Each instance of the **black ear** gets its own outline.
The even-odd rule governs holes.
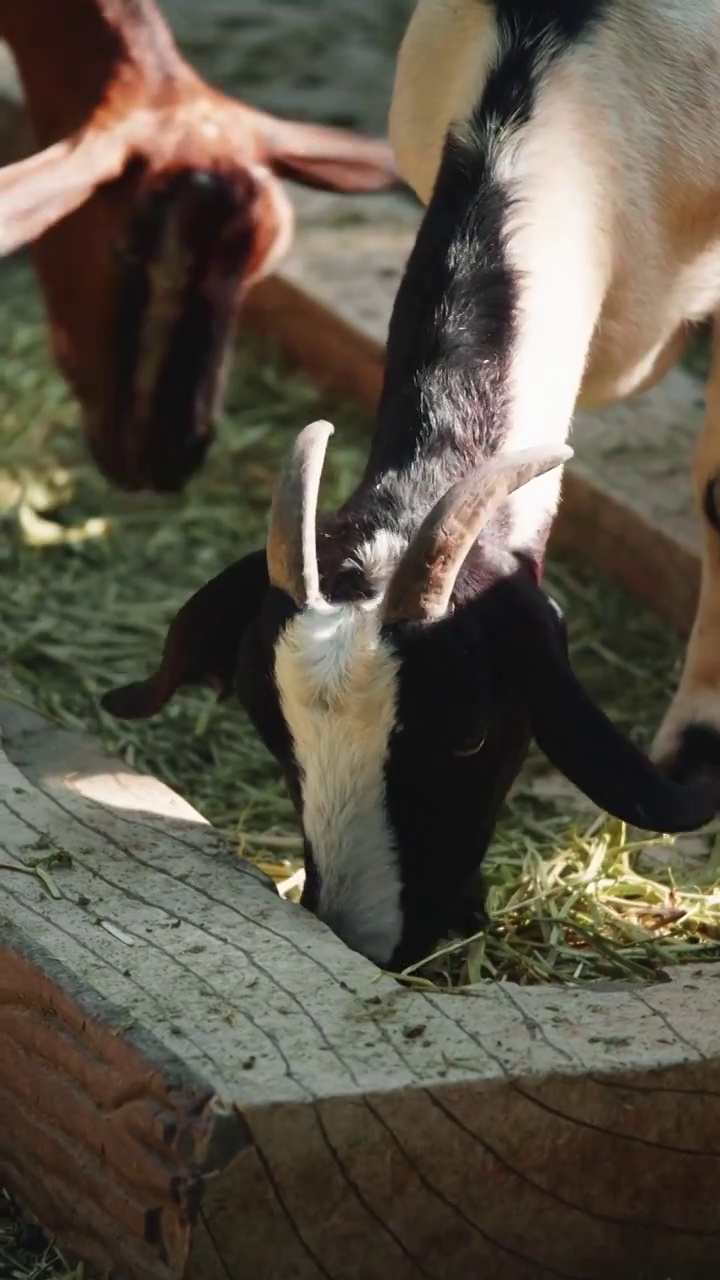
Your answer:
[[[535,585],[508,582],[501,611],[504,619],[505,653],[512,653],[515,674],[524,684],[532,730],[537,743],[553,765],[604,811],[641,829],[668,833],[696,830],[715,818],[717,803],[707,790],[675,783],[666,778],[638,748],[618,730],[592,700],[571,669],[560,623],[546,597]],[[499,596],[493,614],[500,604]]]
[[[169,628],[159,669],[148,678],[111,691],[101,699],[101,705],[112,714],[122,719],[146,719],[158,713],[182,685],[208,685],[217,691],[219,699],[227,696],[232,689],[238,653],[243,631],[258,611],[268,587],[266,554],[263,550],[251,554],[227,568],[201,588],[179,611]]]

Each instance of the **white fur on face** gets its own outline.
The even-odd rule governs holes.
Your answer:
[[[396,714],[399,660],[381,636],[377,601],[370,604],[333,606],[305,611],[288,624],[276,646],[275,673],[283,713],[291,735],[301,778],[304,832],[312,847],[320,882],[318,916],[351,947],[379,963],[388,963],[402,934],[401,883],[397,852],[386,815],[384,768]]]

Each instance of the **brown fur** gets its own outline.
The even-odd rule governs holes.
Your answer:
[[[238,101],[231,100],[205,84],[179,54],[169,28],[151,0],[0,0],[0,37],[8,41],[18,65],[38,146],[47,148],[68,138],[70,156],[53,152],[0,172],[0,251],[7,253],[33,239],[36,267],[48,309],[55,357],[81,402],[87,434],[102,441],[109,472],[132,488],[149,479],[124,453],[124,440],[108,426],[110,371],[116,362],[114,319],[121,272],[117,259],[141,203],[150,200],[173,173],[220,175],[239,202],[231,222],[236,240],[242,243],[243,267],[237,267],[235,311],[250,284],[274,267],[292,235],[292,209],[275,174],[316,186],[348,192],[380,190],[396,183],[391,151],[384,142],[357,137],[342,130],[277,120]],[[72,149],[79,143],[92,154],[82,184],[72,174]],[[172,327],[148,317],[148,326],[171,336]],[[184,246],[192,268],[195,249],[191,238]],[[155,430],[151,418],[139,413],[147,432]],[[228,343],[235,325],[223,315]]]

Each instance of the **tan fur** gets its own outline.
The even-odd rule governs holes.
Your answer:
[[[0,170],[0,257],[30,243],[49,318],[53,355],[81,405],[83,426],[97,462],[111,479],[126,488],[168,489],[184,484],[199,464],[224,389],[224,365],[241,305],[253,283],[273,271],[292,242],[293,209],[281,179],[346,193],[388,190],[398,183],[391,149],[385,140],[363,138],[337,128],[283,120],[225,96],[203,81],[182,57],[154,0],[0,0],[0,34],[16,61],[38,154]],[[116,389],[119,368],[125,366],[117,317],[128,272],[144,270],[148,247],[131,263],[126,246],[138,244],[137,227],[159,198],[164,218],[175,222],[175,251],[169,256],[175,284],[153,281],[141,308],[142,367],[123,392],[125,406],[119,422]],[[195,366],[176,434],[163,418],[166,396],[159,378],[174,354],[176,337],[191,296],[200,288],[206,301],[198,341],[204,354]],[[212,183],[206,194],[218,230],[211,247],[196,215],[200,193],[193,183],[204,176]],[[227,192],[222,210],[217,196],[221,186]],[[211,283],[221,273],[222,288]]]
[[[543,72],[531,121],[512,137],[494,139],[492,157],[495,174],[516,200],[507,251],[522,280],[522,307],[510,375],[510,430],[505,450],[565,440],[576,408],[598,407],[653,386],[680,355],[693,323],[717,312],[720,302],[720,6],[716,0],[621,0],[582,44],[570,49]],[[419,0],[399,57],[390,121],[400,171],[422,200],[430,198],[447,130],[472,145],[463,120],[481,97],[487,72],[497,51],[493,4],[486,0]],[[708,527],[706,534],[701,598],[681,687],[657,742],[664,753],[682,725],[705,709],[712,723],[720,728],[720,538]],[[533,482],[514,505],[513,538],[519,548],[554,514],[559,496],[559,472]],[[706,422],[693,469],[699,501],[709,478],[720,474],[720,357],[716,351]]]
[[[479,0],[419,0],[398,52],[394,88],[389,117],[389,134],[400,172],[425,204],[430,198],[449,122],[464,120],[477,100],[478,85],[484,80],[497,48],[494,13],[491,5]]]
[[[656,369],[661,374],[667,366],[661,357],[685,322],[711,314],[720,295],[720,8],[707,0],[702,6],[705,22],[685,20],[679,0],[628,0],[583,51],[573,50],[548,72],[533,119],[512,147],[499,154],[496,168],[521,201],[510,253],[529,276],[541,312],[533,339],[537,369],[545,364],[542,342],[562,350],[569,335],[583,354],[581,384],[576,388],[578,360],[572,360],[565,399],[591,407],[634,393]],[[399,54],[390,120],[391,137],[402,175],[425,201],[433,188],[445,132],[481,97],[485,73],[471,80],[471,71],[488,67],[495,48],[493,5],[481,0],[419,0]],[[558,335],[547,321],[548,306],[558,318],[569,300],[571,313]],[[663,44],[662,67],[648,55],[654,41]],[[580,338],[575,337],[579,305],[588,311]],[[577,270],[586,296],[578,300]],[[539,277],[552,278],[552,292]]]

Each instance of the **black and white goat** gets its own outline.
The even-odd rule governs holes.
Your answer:
[[[318,423],[302,431],[274,499],[267,548],[228,568],[188,602],[172,624],[157,674],[108,696],[105,706],[126,718],[155,714],[182,684],[209,683],[225,696],[233,687],[284,773],[304,831],[307,877],[303,901],[354,948],[383,964],[398,966],[420,957],[443,931],[459,923],[502,804],[533,736],[552,762],[601,807],[646,829],[674,831],[699,827],[714,814],[714,800],[702,785],[669,779],[611,725],[580,685],[569,666],[562,620],[540,586],[543,555],[558,497],[575,403],[625,395],[659,375],[679,349],[682,327],[720,305],[720,10],[713,0],[420,0],[400,53],[391,122],[400,169],[428,205],[390,321],[385,382],[367,467],[357,489],[337,515],[316,525],[316,502],[330,426]],[[706,515],[707,541],[703,602],[673,723],[675,735],[698,712],[720,729],[720,621],[720,545],[714,493],[720,470],[720,359],[718,355],[697,477]]]

